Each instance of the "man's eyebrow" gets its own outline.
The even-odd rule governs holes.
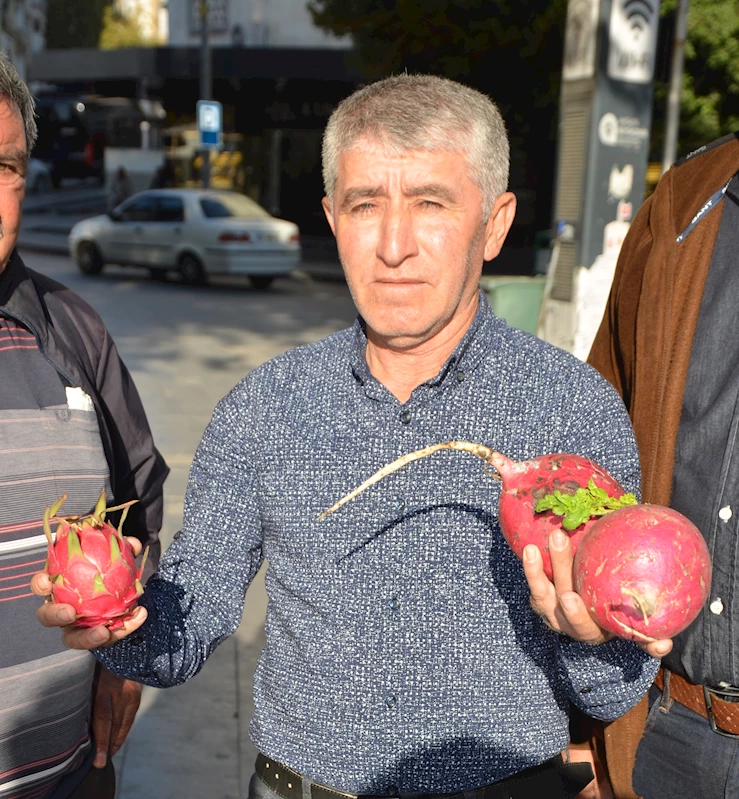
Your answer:
[[[452,191],[442,184],[436,183],[430,183],[417,186],[413,186],[404,191],[405,195],[411,197],[425,196],[436,197],[450,203],[456,202],[456,198]]]
[[[26,165],[29,160],[26,152],[17,148],[11,148],[7,150],[0,150],[0,162],[9,162],[21,165]]]
[[[377,186],[359,186],[348,190],[342,199],[341,208],[346,209],[358,200],[380,196],[385,194],[384,188]]]

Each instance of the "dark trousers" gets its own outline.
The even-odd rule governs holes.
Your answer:
[[[109,758],[105,767],[101,769],[91,767],[85,778],[75,790],[67,799],[115,799],[116,780],[114,767]]]
[[[636,793],[646,799],[739,799],[739,738],[725,737],[714,732],[706,719],[675,701],[669,701],[654,685],[650,690],[650,709],[644,734],[638,748],[633,778],[633,786]]]

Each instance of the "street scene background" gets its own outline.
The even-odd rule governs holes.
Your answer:
[[[27,265],[71,287],[102,316],[141,394],[156,441],[172,471],[165,485],[164,549],[179,529],[190,461],[217,402],[252,369],[289,348],[312,342],[353,323],[355,312],[322,210],[321,137],[328,117],[340,101],[365,83],[407,70],[444,75],[488,93],[501,107],[511,141],[511,187],[518,199],[518,214],[501,256],[484,266],[484,288],[497,315],[585,358],[602,313],[621,244],[633,216],[675,158],[739,128],[739,9],[735,0],[568,0],[404,2],[368,0],[6,0],[0,4],[0,48],[8,53],[38,100],[39,139],[33,154],[19,248]],[[262,647],[266,598],[262,572],[248,591],[242,625],[211,657],[203,671],[186,685],[162,691],[146,687],[132,732],[115,759],[119,798],[245,799],[256,753],[247,735],[252,709],[252,675]],[[70,251],[68,237],[75,223],[116,211],[116,176],[123,166],[130,180],[129,195],[152,188],[197,189],[204,185],[249,197],[271,215],[299,227],[300,257],[294,269],[261,289],[245,276],[210,276],[209,285],[186,285],[177,260],[167,281],[141,267],[105,266],[101,274],[84,274],[80,249]],[[201,100],[220,103],[219,146],[204,151],[195,111]]]

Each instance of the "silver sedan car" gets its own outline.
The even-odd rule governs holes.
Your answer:
[[[107,263],[148,267],[154,276],[164,276],[169,270],[177,270],[185,283],[204,284],[210,274],[247,275],[255,288],[264,289],[277,277],[291,272],[300,263],[301,251],[298,226],[291,222],[275,218],[250,198],[235,192],[197,189],[157,189],[137,193],[109,213],[84,220],[74,225],[69,236],[70,252],[82,272],[89,275],[99,274]]]

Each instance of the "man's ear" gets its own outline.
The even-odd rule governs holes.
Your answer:
[[[489,261],[495,258],[500,252],[515,217],[517,201],[515,195],[510,192],[505,192],[496,199],[486,224],[484,259]]]
[[[324,196],[322,200],[322,206],[329,225],[335,237],[336,234],[333,215],[331,202],[328,197]]]

